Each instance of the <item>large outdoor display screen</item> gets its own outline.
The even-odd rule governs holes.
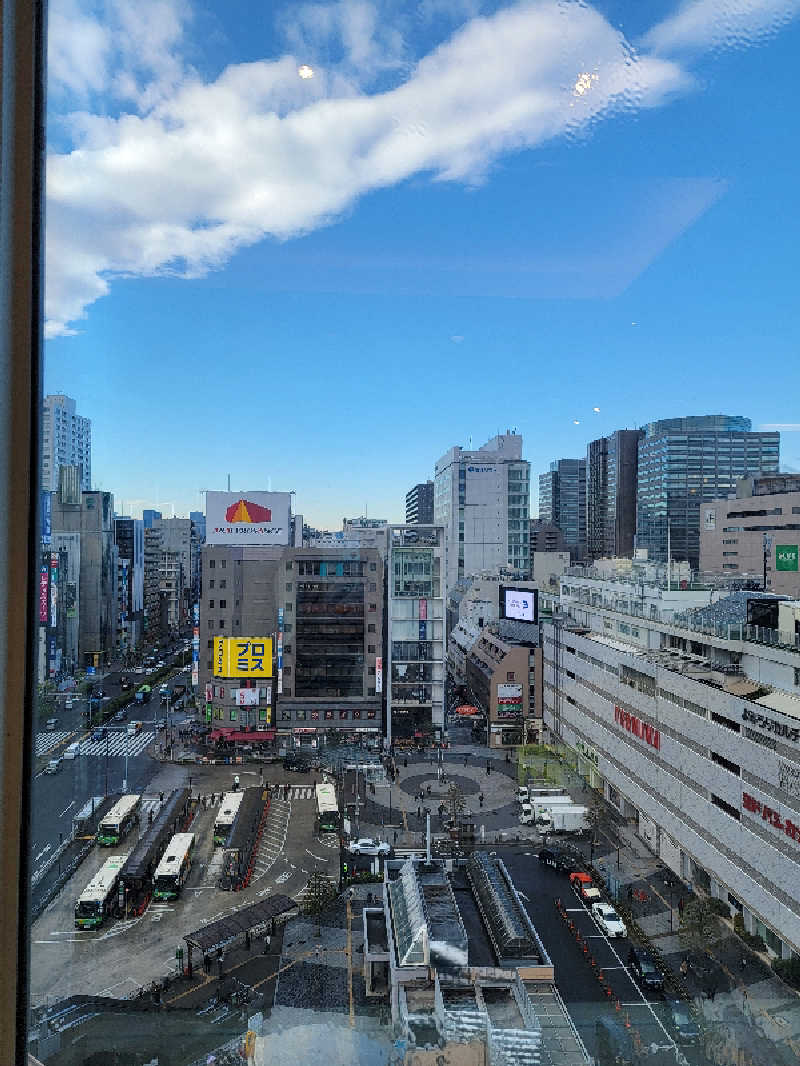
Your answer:
[[[538,592],[534,589],[522,589],[506,586],[500,586],[499,618],[531,623],[538,623]]]

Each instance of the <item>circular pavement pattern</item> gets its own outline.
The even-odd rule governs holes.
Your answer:
[[[429,784],[431,788],[430,798],[446,799],[451,782],[457,784],[464,796],[477,796],[481,790],[480,785],[473,779],[467,776],[447,772],[447,782],[440,784],[435,773],[429,773],[402,778],[395,784],[411,797]]]

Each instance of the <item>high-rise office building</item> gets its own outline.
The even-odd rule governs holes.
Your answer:
[[[750,418],[730,415],[709,415],[659,420],[648,424],[639,446],[637,489],[637,519],[636,546],[647,549],[650,560],[665,561],[667,556],[668,527],[673,560],[687,560],[694,569],[699,568],[700,524],[700,505],[735,492],[738,478],[779,471],[779,432],[751,430]]]
[[[62,393],[45,396],[43,404],[42,453],[42,489],[54,492],[59,490],[59,473],[61,466],[74,466],[79,468],[80,488],[84,491],[91,490],[91,420],[76,414],[76,401]]]
[[[425,483],[417,483],[406,495],[406,524],[432,524],[434,516],[434,486],[433,481],[429,480]]]
[[[636,524],[636,494],[638,447],[643,431],[625,429],[591,442],[587,448],[586,471],[586,508],[587,556],[591,558],[632,556]]]
[[[456,445],[436,462],[434,490],[434,521],[445,528],[446,562],[446,589],[452,588],[458,580],[484,571],[509,566],[527,576],[530,569],[529,526],[530,464],[522,458],[522,435],[508,432],[490,440],[478,450],[464,450]]]
[[[586,459],[560,459],[552,462],[547,473],[539,475],[539,518],[557,525],[562,531],[566,547],[575,559],[582,559],[586,553]]]
[[[143,509],[143,521],[145,529],[151,529],[156,521],[162,519],[162,512],[152,509]]]

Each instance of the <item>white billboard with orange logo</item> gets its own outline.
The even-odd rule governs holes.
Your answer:
[[[241,492],[225,492],[207,491],[206,496],[206,540],[207,544],[250,545],[276,545],[285,546],[289,544],[291,499],[290,493],[253,491]]]

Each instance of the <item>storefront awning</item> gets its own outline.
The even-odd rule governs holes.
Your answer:
[[[274,740],[276,735],[275,730],[259,731],[211,730],[210,739],[213,742],[217,740],[236,741],[257,742]]]

